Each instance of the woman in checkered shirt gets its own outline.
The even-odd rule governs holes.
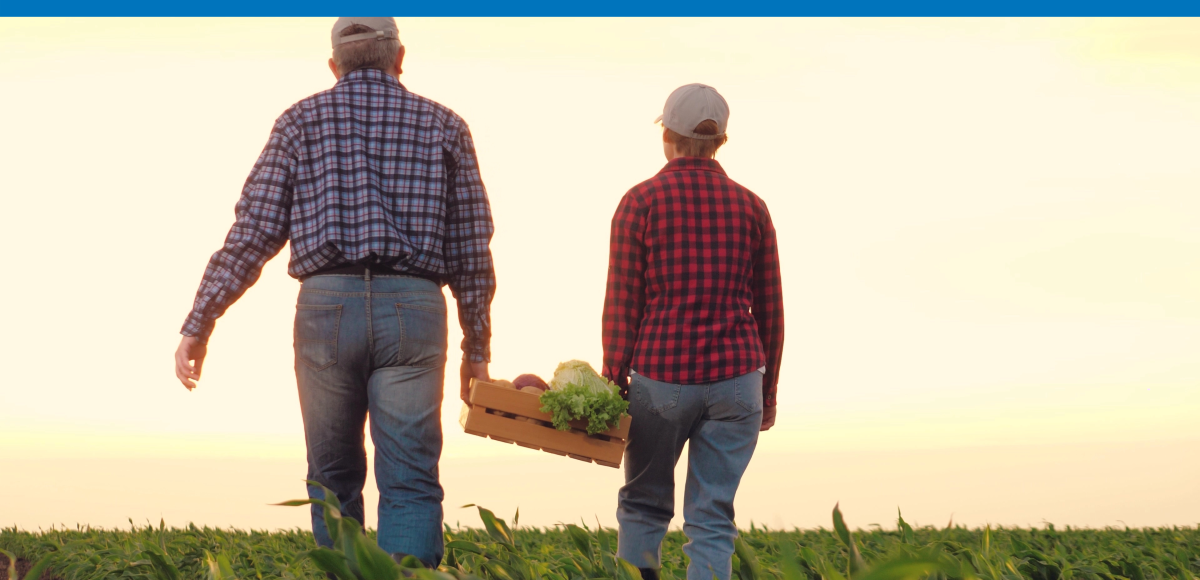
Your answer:
[[[688,580],[729,580],[735,535],[733,500],[760,433],[774,425],[776,387],[783,341],[783,305],[775,231],[767,207],[757,195],[731,180],[713,156],[727,140],[728,105],[713,87],[696,84],[681,87],[669,96],[662,116],[664,153],[669,162],[657,175],[631,189],[620,202],[612,222],[609,269],[603,321],[604,374],[623,388],[633,418],[624,462],[626,481],[618,496],[619,555],[639,567],[645,580],[657,580],[661,543],[674,512],[674,469],[685,443],[690,443],[684,511]]]

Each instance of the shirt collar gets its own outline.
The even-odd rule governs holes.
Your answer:
[[[658,173],[689,171],[707,171],[725,175],[726,173],[721,166],[715,159],[696,157],[683,157],[671,159]]]
[[[359,69],[345,74],[338,80],[337,84],[357,82],[376,82],[404,88],[402,84],[395,78],[377,69]]]

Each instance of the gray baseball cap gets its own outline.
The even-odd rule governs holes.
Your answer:
[[[339,17],[332,28],[331,39],[333,47],[346,43],[369,39],[384,40],[394,39],[399,40],[398,28],[393,17]],[[354,34],[342,37],[340,32],[356,24],[370,28],[373,32]]]
[[[727,102],[713,87],[697,83],[680,86],[671,93],[665,104],[663,112],[654,122],[661,122],[663,126],[683,136],[695,139],[706,140],[716,139],[725,135],[729,114],[729,108]],[[707,120],[713,120],[718,126],[718,135],[709,135],[697,134],[693,132],[698,125]]]

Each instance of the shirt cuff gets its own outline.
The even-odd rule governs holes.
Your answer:
[[[215,324],[212,320],[207,322],[198,314],[193,311],[187,318],[179,334],[184,336],[197,338],[203,343],[207,343],[213,331]]]
[[[490,362],[490,341],[477,339],[463,338],[462,347],[465,361],[473,363],[486,363]]]
[[[602,369],[602,376],[622,388],[627,388],[629,380],[629,369],[621,366],[611,365],[605,365]]]
[[[774,386],[764,390],[763,399],[763,403],[764,407],[771,407],[776,406],[777,402],[776,396],[777,394],[777,388]]]

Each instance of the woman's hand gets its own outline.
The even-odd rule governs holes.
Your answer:
[[[763,407],[762,423],[759,431],[768,431],[774,424],[776,418],[777,406]]]

